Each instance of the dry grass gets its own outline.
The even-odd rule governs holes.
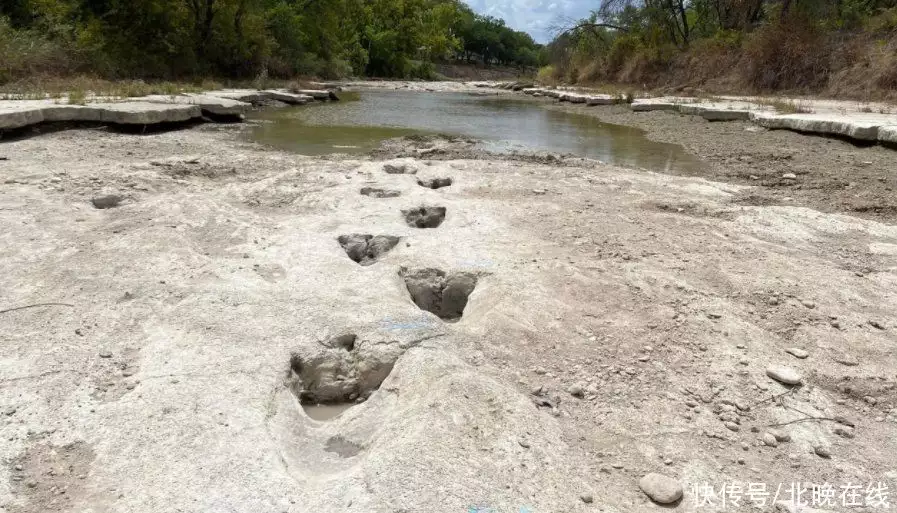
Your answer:
[[[897,102],[897,8],[892,8],[871,19],[862,30],[824,30],[818,20],[795,17],[768,23],[748,33],[721,33],[710,38],[694,40],[686,51],[650,48],[630,37],[622,37],[615,41],[610,49],[586,59],[581,56],[570,58],[571,70],[559,65],[552,69],[552,77],[566,77],[581,85],[614,83],[619,91],[626,84],[637,85],[638,90],[653,90],[660,94],[704,95],[709,93],[757,95],[781,94],[798,96],[813,95],[864,102],[882,101]],[[800,113],[809,107],[798,103],[780,102],[779,110]]]
[[[818,90],[826,84],[831,70],[831,54],[827,40],[813,21],[800,18],[794,18],[764,26],[752,33],[744,48],[741,68],[744,72],[745,82],[758,91],[764,92],[782,90]]]
[[[771,107],[777,112],[781,114],[811,113],[815,112],[807,101],[801,100],[767,98],[758,100],[757,103]]]
[[[67,99],[67,103],[73,105],[85,105],[87,102],[87,93],[83,90],[73,90],[68,93]]]
[[[0,89],[0,98],[9,99],[37,99],[58,98],[64,95],[82,92],[87,96],[95,96],[122,99],[158,94],[163,95],[173,95],[219,89],[223,86],[220,83],[209,79],[195,82],[145,82],[141,80],[133,80],[113,81],[85,76],[61,77],[42,77],[37,76],[4,85]]]

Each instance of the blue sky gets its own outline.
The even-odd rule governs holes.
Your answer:
[[[552,26],[558,25],[565,19],[579,19],[587,17],[591,9],[595,9],[599,4],[598,0],[467,0],[468,4],[477,12],[504,19],[507,25],[517,30],[522,30],[531,34],[537,42],[546,43],[552,39]]]

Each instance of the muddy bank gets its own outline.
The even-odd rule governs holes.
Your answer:
[[[59,511],[410,512],[509,511],[638,512],[699,510],[694,487],[763,482],[770,492],[793,483],[897,483],[897,356],[893,345],[897,321],[897,228],[880,222],[793,206],[748,205],[741,199],[755,190],[730,182],[623,169],[581,159],[431,158],[440,152],[366,157],[307,158],[247,142],[245,125],[202,125],[190,130],[135,136],[96,129],[59,132],[0,144],[0,507],[12,513]],[[340,414],[325,423],[305,414],[320,402]],[[683,497],[672,509],[651,501]],[[427,150],[414,140],[397,151]],[[459,150],[450,142],[439,143],[447,156]]]
[[[698,117],[666,112],[634,112],[625,105],[592,107],[564,104],[551,104],[545,101],[547,107],[592,116],[605,122],[636,127],[645,130],[648,137],[653,140],[681,145],[707,162],[708,167],[695,176],[753,187],[738,195],[738,201],[746,205],[792,205],[805,206],[825,212],[847,213],[861,217],[891,222],[897,219],[897,176],[894,172],[895,150],[881,146],[861,146],[844,140],[807,135],[783,130],[767,130],[745,121],[711,122]],[[676,170],[663,170],[672,174]]]

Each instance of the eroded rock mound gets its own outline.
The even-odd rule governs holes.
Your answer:
[[[423,206],[416,208],[402,211],[403,216],[409,226],[419,228],[435,228],[441,225],[445,218],[447,210],[445,207],[435,207]]]
[[[338,237],[338,241],[349,257],[354,261],[362,265],[371,265],[376,262],[378,258],[393,249],[401,239],[395,236],[381,235],[375,236],[368,234],[351,234]]]
[[[403,268],[400,273],[413,300],[419,308],[430,312],[447,321],[458,321],[462,316],[470,295],[474,290],[477,284],[478,278],[476,274],[460,272],[449,274],[441,270],[433,268],[414,269],[410,270]]]

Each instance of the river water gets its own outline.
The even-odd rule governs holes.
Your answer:
[[[253,140],[305,155],[319,155],[335,153],[367,153],[385,139],[414,134],[446,134],[470,137],[479,140],[484,149],[497,152],[524,151],[544,151],[593,158],[617,165],[661,171],[668,170],[686,171],[700,166],[698,159],[686,153],[682,147],[648,140],[642,131],[634,128],[604,123],[589,116],[546,109],[541,103],[527,99],[452,93],[397,91],[364,91],[356,93],[341,93],[345,101],[258,112],[251,117],[259,122],[252,130]]]

